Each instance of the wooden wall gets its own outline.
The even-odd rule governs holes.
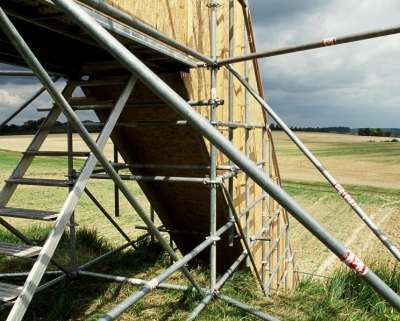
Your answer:
[[[211,9],[207,7],[208,0],[142,0],[138,1],[126,0],[104,0],[108,3],[142,21],[165,34],[210,57],[210,27]],[[264,124],[264,117],[262,109],[252,96],[246,97],[244,88],[235,78],[233,88],[233,107],[234,111],[233,120],[241,123]],[[210,99],[210,72],[205,68],[191,69],[189,73],[181,72],[181,77],[190,100],[199,100]],[[240,128],[233,130],[233,142],[242,152],[246,154],[246,138],[249,142],[248,156],[255,162],[262,161],[263,130],[259,129],[249,130]],[[238,214],[249,204],[256,200],[263,192],[253,181],[248,182],[245,174],[240,174],[233,180],[234,200]],[[229,57],[229,0],[220,0],[217,10],[217,55],[220,59]],[[245,26],[242,8],[239,1],[234,1],[234,55],[239,56],[248,52],[248,39]],[[221,121],[229,121],[229,71],[223,67],[217,71],[217,97],[226,103],[217,109],[217,119]],[[262,209],[262,201],[249,212],[250,234],[255,235],[260,231],[263,211],[265,211],[267,219],[278,208],[278,204],[267,197],[266,209]],[[266,132],[267,159],[266,171],[278,184],[279,176],[276,162],[273,156],[273,147],[270,134]],[[257,70],[254,70],[254,63],[248,62],[248,69],[249,82],[253,88],[257,88]],[[279,233],[278,228],[287,223],[286,218],[281,216],[280,221],[273,222],[273,228],[267,232],[267,236],[276,237]],[[259,274],[261,271],[261,241],[253,248],[253,254],[258,265]],[[284,248],[285,238],[283,238],[273,256],[273,263],[266,269],[272,269]],[[209,107],[195,107],[198,112],[205,116],[210,117]],[[234,64],[235,69],[245,76],[245,62]],[[224,165],[229,164],[229,160],[222,154],[218,152],[218,164]],[[218,128],[229,139],[229,133],[228,128]],[[249,184],[250,196],[246,202],[246,184]],[[281,272],[285,263],[281,263]],[[243,227],[246,218],[242,219]],[[248,111],[246,115],[246,99]],[[268,246],[273,242],[265,242]],[[208,149],[210,144],[206,143]]]

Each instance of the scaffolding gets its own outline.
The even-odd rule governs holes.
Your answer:
[[[2,301],[13,302],[8,320],[22,320],[35,292],[68,277],[88,275],[116,281],[122,278],[84,271],[90,266],[130,246],[135,247],[138,239],[131,239],[106,211],[102,211],[128,243],[81,266],[77,266],[74,239],[76,224],[73,211],[84,192],[101,208],[100,204],[86,187],[89,180],[102,179],[112,180],[116,188],[114,195],[118,217],[119,192],[124,196],[146,225],[144,229],[159,241],[174,263],[150,281],[135,280],[144,286],[98,320],[113,320],[155,288],[189,288],[162,283],[179,269],[203,299],[187,320],[195,319],[212,299],[218,298],[265,320],[277,320],[219,292],[234,270],[241,266],[250,267],[255,279],[255,284],[265,296],[295,287],[298,279],[289,237],[289,212],[349,267],[353,269],[394,307],[400,311],[400,298],[362,262],[336,239],[282,189],[268,121],[268,114],[278,123],[346,201],[369,226],[396,258],[400,258],[397,250],[340,185],[323,167],[265,102],[257,59],[270,56],[366,39],[400,32],[400,28],[392,28],[265,52],[256,53],[248,2],[243,0],[218,2],[183,1],[174,4],[175,12],[166,4],[154,0],[155,10],[150,15],[165,9],[173,18],[160,21],[159,30],[149,26],[156,21],[143,15],[144,23],[134,18],[128,11],[145,14],[139,2],[86,0],[75,2],[71,0],[35,1],[9,0],[0,5],[0,23],[6,38],[1,40],[7,44],[0,57],[1,61],[30,68],[44,87],[17,110],[21,111],[45,89],[55,102],[53,108],[42,108],[48,115],[2,190],[0,196],[0,216],[56,221],[43,247],[39,248],[1,217],[0,223],[25,242],[26,246],[7,244],[9,254],[22,253],[36,260],[22,288],[3,283]],[[7,204],[19,184],[68,187],[69,192],[60,212],[8,208]],[[67,180],[53,180],[23,178],[34,158],[42,156],[68,156]],[[61,113],[68,119],[68,150],[64,152],[45,151],[39,150],[51,130],[60,129],[55,123]],[[71,236],[71,267],[64,267],[52,258],[67,225]],[[165,227],[161,229],[154,224],[153,213],[146,213],[124,180],[136,180]],[[204,290],[185,265],[195,258],[208,263],[210,268],[209,287]],[[88,128],[75,113],[80,110],[93,110],[100,121],[89,125],[101,129],[96,142],[88,132]],[[32,39],[26,28],[59,41],[60,49],[38,40],[35,47],[27,45]],[[72,132],[78,133],[90,151],[84,154],[72,150]],[[46,284],[40,284],[50,262],[59,268],[54,279]],[[110,137],[115,145],[114,161],[109,162],[102,150]],[[69,78],[61,94],[53,84],[59,76]],[[74,157],[88,157],[80,171],[74,169]],[[164,231],[168,232],[182,255],[181,258],[165,237]],[[86,97],[79,98],[71,97],[77,87],[81,87]],[[120,175],[118,170],[128,168],[132,175]],[[187,32],[174,33],[182,24]],[[123,164],[118,161],[118,152],[123,157]],[[36,15],[27,14],[34,7]],[[15,116],[15,112],[1,127]]]

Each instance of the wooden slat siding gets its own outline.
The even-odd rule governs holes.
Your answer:
[[[187,31],[188,19],[188,15],[187,11],[190,4],[188,3],[194,0],[170,0],[166,1],[152,0],[143,0],[139,1],[125,0],[104,0],[108,3],[134,17],[146,23],[152,27],[186,45],[188,36]],[[201,2],[196,0],[195,0],[197,2]]]
[[[10,184],[32,185],[44,186],[46,186],[67,187],[72,185],[75,183],[73,181],[63,180],[59,180],[41,179],[21,178],[16,178],[12,179],[9,179],[4,181]]]
[[[59,213],[57,212],[48,211],[34,210],[29,209],[13,208],[0,208],[0,216],[29,219],[41,220],[45,220],[49,221],[54,220],[56,219]]]
[[[12,284],[0,283],[0,301],[12,301],[17,298],[22,288],[22,286],[14,285]]]
[[[40,252],[41,251],[41,247],[36,246],[32,246],[17,244],[10,243],[0,242],[0,254],[11,256],[22,257],[31,258],[37,256]]]

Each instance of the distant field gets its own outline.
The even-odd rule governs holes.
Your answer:
[[[28,145],[32,139],[32,135],[18,135],[14,136],[0,136],[0,149],[20,152],[25,151]],[[41,149],[42,150],[64,151],[67,150],[67,140],[65,134],[51,134],[45,141]],[[80,138],[76,133],[73,137],[74,142],[73,149],[76,151],[87,151],[88,149]],[[111,160],[113,153],[113,146],[111,141],[108,141],[104,149],[104,151]],[[96,140],[97,134],[91,134],[92,138]]]
[[[336,180],[343,185],[363,209],[398,248],[400,247],[400,169],[400,143],[381,142],[384,138],[361,137],[349,135],[298,132],[298,136]],[[336,192],[283,132],[274,131],[273,135],[283,186],[288,193],[344,244],[362,259],[369,258],[374,260],[391,259],[391,255]],[[297,267],[301,270],[310,271],[326,274],[341,264],[326,248],[298,223],[292,218],[291,223],[292,248],[297,250]],[[31,136],[0,136],[0,185],[8,177],[21,154],[1,151],[24,151],[31,140]],[[97,219],[99,212],[85,195],[80,204],[77,212],[79,223],[107,230],[106,235],[117,243],[120,238],[112,227],[108,230],[109,223],[101,219]],[[51,204],[48,200],[65,197],[65,191],[58,188],[38,195],[34,188],[21,187],[21,192],[13,201],[15,207],[20,203],[31,203],[46,202],[48,206],[57,207],[56,203]],[[103,196],[113,189],[112,182],[90,182],[89,189],[96,194],[110,212],[113,213],[112,201]],[[36,164],[35,172],[52,176],[65,174],[62,170],[66,160],[53,160]],[[66,141],[64,135],[51,135],[41,150],[66,150]],[[129,226],[129,235],[136,235],[143,232],[134,228],[134,224],[141,224],[139,220],[132,224],[132,215],[123,215],[118,221]],[[105,146],[105,154],[111,161],[113,152],[111,141]],[[82,142],[78,138],[73,146],[75,150],[86,150]],[[136,195],[148,210],[148,204],[138,188]],[[127,211],[129,206],[123,202],[122,207]],[[137,188],[136,183],[131,182],[133,190]]]
[[[400,189],[400,143],[383,142],[391,139],[380,137],[371,137],[325,133],[318,133],[296,132],[297,136],[336,180],[343,185],[357,185],[387,188]],[[326,181],[323,177],[287,136],[284,132],[274,130],[273,134],[280,172],[283,180],[318,182]]]

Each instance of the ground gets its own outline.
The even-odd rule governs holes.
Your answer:
[[[364,211],[397,248],[400,248],[400,218],[400,143],[388,143],[380,142],[381,138],[321,133],[295,132],[300,140],[305,144],[334,179],[346,188]],[[293,197],[301,205],[339,240],[363,260],[390,260],[394,258],[372,232],[339,196],[322,175],[298,149],[282,131],[273,131],[274,143],[277,152],[278,164],[285,189],[294,193]],[[297,250],[297,267],[301,270],[326,275],[341,264],[339,260],[301,225],[292,218],[291,223],[291,247]],[[24,151],[31,140],[31,136],[0,136],[0,149],[19,151]],[[41,150],[66,150],[65,135],[51,135],[51,139],[47,139]],[[105,154],[112,161],[113,153],[112,143],[108,142],[105,148]],[[86,150],[83,143],[76,138],[73,150]],[[388,189],[388,193],[382,193],[382,188]],[[375,193],[374,188],[379,188],[379,192]],[[321,183],[326,183],[326,187],[322,187]]]
[[[399,218],[400,214],[400,143],[392,143],[380,142],[386,138],[324,133],[295,132],[296,136],[311,150],[318,160],[334,179],[347,189],[360,207],[397,248],[400,248],[400,222]],[[336,193],[323,176],[315,167],[298,149],[285,133],[281,131],[274,131],[273,134],[281,176],[284,182],[283,187],[288,189],[293,188],[302,190],[301,194],[292,196],[297,201],[340,241],[360,258],[369,262],[388,260],[392,263],[394,257],[389,251],[359,217]],[[304,228],[293,219],[291,223],[292,247],[299,251],[297,262],[299,269],[325,275],[342,264],[333,254]],[[313,182],[327,183],[326,193],[320,186],[316,187]],[[309,186],[298,182],[312,182]],[[382,193],[382,189],[388,189],[388,193]],[[318,190],[313,194],[312,189]]]

